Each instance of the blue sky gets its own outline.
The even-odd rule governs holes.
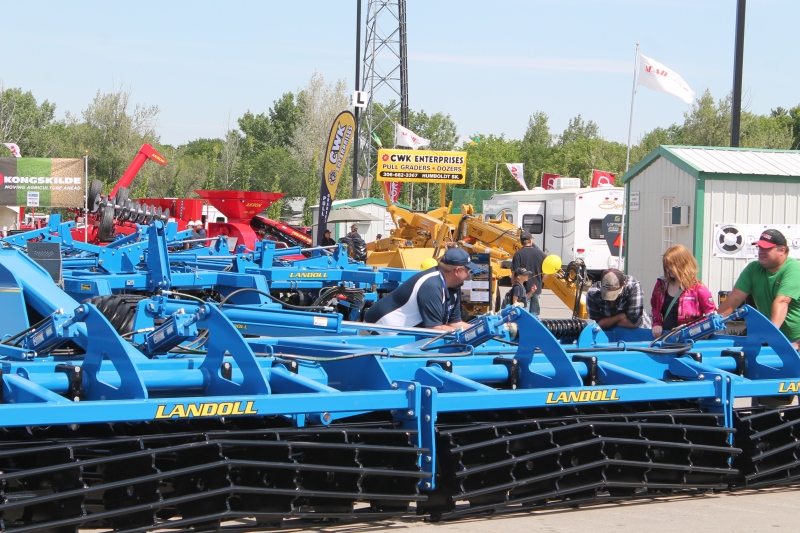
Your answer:
[[[283,93],[303,88],[315,71],[331,82],[341,78],[354,89],[356,0],[255,1],[245,0],[222,2],[172,0],[153,2],[26,0],[2,11],[7,22],[3,28],[4,58],[0,67],[0,80],[6,88],[17,87],[56,104],[59,119],[68,111],[79,116],[99,91],[129,90],[134,104],[159,106],[158,131],[162,143],[177,145],[202,137],[220,137],[244,112],[265,113]],[[461,135],[492,134],[517,139],[523,137],[530,116],[538,110],[547,113],[552,133],[561,133],[575,115],[597,123],[605,139],[627,143],[635,47],[639,41],[642,53],[672,68],[700,95],[708,88],[717,101],[732,90],[736,0],[407,0],[409,102],[412,110],[450,114]],[[748,0],[747,5],[743,108],[762,115],[777,107],[789,108],[800,104],[799,53],[794,36],[800,11],[798,0]],[[635,98],[633,142],[652,129],[682,122],[690,106],[672,96],[640,87]],[[368,1],[363,0],[362,28]]]

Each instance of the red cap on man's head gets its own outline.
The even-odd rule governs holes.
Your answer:
[[[787,246],[787,242],[784,235],[776,229],[768,229],[761,234],[759,240],[752,244],[763,248],[772,248],[776,246]]]

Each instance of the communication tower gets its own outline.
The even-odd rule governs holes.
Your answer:
[[[359,145],[358,198],[368,197],[374,174],[378,148],[372,137],[372,132],[385,122],[393,120],[391,115],[399,110],[399,123],[408,128],[408,94],[406,28],[406,0],[369,0],[367,8],[366,23],[366,32],[363,57],[363,79],[361,90],[370,94],[369,103],[359,117]],[[381,139],[385,147],[393,147],[393,139]]]

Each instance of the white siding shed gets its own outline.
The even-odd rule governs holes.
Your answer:
[[[716,297],[719,291],[731,291],[739,274],[747,263],[755,259],[755,248],[751,246],[763,229],[773,227],[783,232],[789,243],[791,256],[800,258],[800,152],[795,150],[766,150],[714,147],[659,146],[623,176],[628,202],[626,209],[626,222],[628,237],[626,256],[626,271],[642,283],[648,311],[649,299],[657,277],[662,276],[661,255],[671,244],[682,244],[692,251],[699,264],[699,277]]]

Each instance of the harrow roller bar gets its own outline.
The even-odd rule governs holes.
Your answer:
[[[409,503],[426,499],[417,490],[417,483],[425,476],[416,465],[419,455],[427,451],[411,446],[407,429],[352,427],[305,429],[271,429],[218,431],[84,439],[49,436],[46,430],[39,437],[47,440],[46,446],[34,446],[35,441],[5,441],[0,459],[0,484],[4,501],[0,506],[3,531],[72,531],[77,527],[142,528],[147,531],[174,527],[188,519],[214,522],[234,511],[239,516],[269,515],[282,520],[302,516],[317,519],[334,517],[356,519],[355,502],[365,502],[372,506],[371,517],[384,517],[406,513]],[[80,430],[87,432],[109,429],[88,426]],[[116,429],[126,432],[133,427],[122,425]],[[147,431],[159,429],[142,426]]]

